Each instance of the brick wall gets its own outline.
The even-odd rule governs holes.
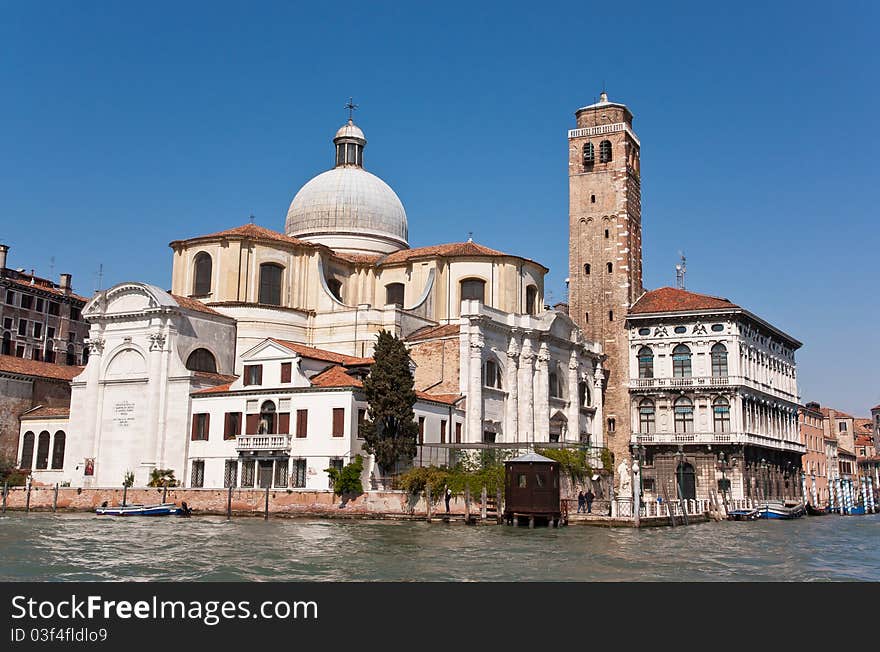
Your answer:
[[[458,335],[429,340],[408,344],[411,358],[416,365],[415,378],[415,389],[421,391],[430,388],[430,392],[435,394],[450,393],[458,393],[460,385],[459,373],[460,369],[460,341]]]

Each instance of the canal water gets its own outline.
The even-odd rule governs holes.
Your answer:
[[[474,527],[417,522],[239,518],[229,522],[222,518],[114,518],[94,516],[8,513],[0,519],[0,580],[13,581],[568,581],[796,581],[861,580],[880,581],[880,515],[846,517],[828,516],[779,521],[705,523],[688,527],[641,529],[572,526],[556,529],[497,526]]]

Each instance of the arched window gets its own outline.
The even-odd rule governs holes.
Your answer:
[[[2,355],[11,355],[12,348],[11,339],[11,332],[7,331],[3,333],[2,340]]]
[[[44,360],[45,362],[54,363],[55,361],[55,356],[54,345],[53,341],[50,340],[46,342]]]
[[[35,437],[33,432],[29,431],[25,433],[23,440],[21,458],[19,466],[22,469],[32,469]]]
[[[196,296],[206,296],[211,293],[212,271],[212,259],[206,252],[201,252],[195,256],[193,265],[194,271],[193,294]]]
[[[212,353],[206,349],[202,348],[197,348],[188,357],[186,363],[186,368],[192,371],[197,371],[213,373],[217,373],[216,359]]]
[[[724,344],[718,343],[711,347],[711,354],[712,376],[715,377],[726,377],[728,374],[727,350]]]
[[[88,344],[83,345],[82,356],[82,364],[83,366],[87,365],[89,357],[89,354],[90,348]]]
[[[62,431],[57,431],[54,436],[51,467],[54,470],[63,469],[64,463],[64,457],[66,441],[66,434]]]
[[[599,150],[600,148],[600,162],[604,163],[612,161],[612,146],[610,140],[604,140],[600,142]]]
[[[69,366],[74,366],[76,363],[75,349],[74,345],[71,343],[67,345],[66,354],[66,364]]]
[[[47,469],[49,460],[50,436],[49,431],[44,431],[40,433],[38,440],[35,468],[39,470],[42,469]]]
[[[607,272],[610,273],[608,274],[613,273],[613,264],[612,262],[608,262],[607,265]]]
[[[337,279],[328,279],[327,284],[328,288],[333,296],[339,301],[342,302],[342,295],[341,291],[342,287],[342,282]]]
[[[461,300],[477,300],[481,302],[485,302],[485,280],[470,278],[472,279],[465,279],[460,282],[461,292]]]
[[[649,399],[643,399],[639,405],[639,432],[644,433],[655,433],[655,407],[654,402]]]
[[[260,264],[259,292],[258,302],[262,304],[273,305],[281,305],[281,296],[283,267],[279,265],[270,263]]]
[[[688,433],[693,432],[693,402],[687,397],[679,397],[674,404],[675,433]]]
[[[502,387],[500,367],[495,360],[490,359],[486,361],[484,366],[483,383],[486,386],[500,389]]]
[[[537,313],[537,296],[538,290],[535,285],[528,285],[526,289],[526,310],[527,314],[534,315]]]
[[[589,263],[585,264],[584,264],[583,268],[584,272],[584,275],[590,275],[591,268]]]
[[[405,294],[405,287],[403,283],[391,283],[386,285],[386,305],[392,304],[403,307]]]
[[[688,378],[692,376],[691,355],[691,351],[686,345],[680,344],[673,349],[673,376],[677,378]]]
[[[713,403],[713,410],[714,432],[719,433],[726,433],[730,432],[730,410],[729,401],[723,397],[717,397]]]
[[[593,144],[590,141],[584,144],[582,152],[583,152],[583,166],[586,168],[590,167],[594,164],[595,160],[595,152]]]
[[[258,430],[258,434],[276,434],[276,408],[274,402],[270,401],[266,401],[261,405],[260,412],[260,420]]]
[[[591,397],[587,383],[582,381],[578,386],[580,406],[582,407],[586,407],[590,406],[591,402]]]
[[[639,378],[653,378],[653,362],[654,358],[652,349],[649,347],[642,347],[638,353],[638,362]]]
[[[552,397],[561,397],[561,391],[560,384],[558,380],[558,375],[554,372],[549,372],[549,395]]]

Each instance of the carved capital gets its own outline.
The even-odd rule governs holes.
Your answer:
[[[85,343],[88,345],[90,354],[95,354],[99,355],[103,352],[105,344],[105,340],[102,338],[88,338]]]
[[[537,360],[539,364],[546,365],[550,359],[549,348],[545,342],[541,342],[537,356]]]
[[[519,354],[519,347],[518,347],[515,339],[511,337],[506,353],[509,358],[515,363],[516,359]]]
[[[149,348],[150,351],[163,351],[167,337],[164,333],[152,333],[148,335],[149,343],[150,341]]]

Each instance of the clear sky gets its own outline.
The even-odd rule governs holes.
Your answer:
[[[282,230],[287,207],[297,190],[311,177],[332,166],[332,135],[348,116],[342,106],[351,95],[360,108],[355,117],[369,139],[364,166],[394,187],[407,209],[412,247],[467,238],[547,264],[547,300],[563,300],[567,263],[567,129],[574,127],[574,110],[595,100],[604,83],[611,100],[629,104],[642,145],[643,232],[646,287],[672,285],[679,250],[688,256],[688,289],[728,297],[804,342],[798,357],[801,396],[862,416],[880,400],[877,195],[877,2],[507,3],[336,3],[151,2],[147,3],[3,3],[0,35],[0,240],[12,246],[8,266],[34,268],[43,275],[72,272],[76,291],[88,295],[97,287],[96,269],[103,263],[104,287],[127,279],[170,285],[171,241],[243,224],[252,212],[261,226]]]

